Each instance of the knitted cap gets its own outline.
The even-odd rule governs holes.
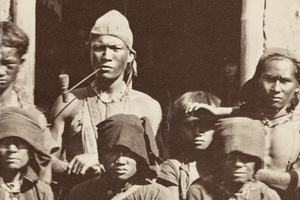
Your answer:
[[[214,137],[214,141],[216,139],[221,141],[224,146],[224,152],[222,153],[228,154],[235,151],[260,158],[262,162],[264,157],[265,137],[265,133],[262,125],[260,121],[244,117],[233,117],[229,118],[219,119],[216,125],[216,131]]]
[[[99,159],[101,160],[102,156],[112,150],[116,146],[124,146],[128,148],[133,152],[145,160],[145,161],[149,166],[158,156],[158,151],[155,140],[154,135],[150,123],[146,117],[141,119],[134,115],[119,114],[108,118],[104,121],[97,125],[98,129],[98,147]]]
[[[119,12],[115,10],[111,10],[99,18],[96,21],[94,26],[91,31],[91,34],[104,35],[110,35],[118,38],[122,40],[123,40],[130,50],[131,51],[135,53],[135,52],[132,47],[133,45],[133,35],[131,30],[129,26],[129,23],[126,17]]]
[[[4,108],[0,110],[0,140],[9,137],[18,137],[24,140],[29,143],[32,147],[39,151],[39,152],[44,153],[43,141],[43,137],[44,135],[42,130],[35,120],[34,121],[34,116],[30,116],[32,115],[27,111],[23,109],[15,107],[7,107],[9,108]]]

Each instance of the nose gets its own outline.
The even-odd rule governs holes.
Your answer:
[[[204,130],[197,126],[194,128],[194,134],[198,136],[202,136],[204,134]]]
[[[278,79],[274,84],[272,89],[273,89],[274,92],[280,92],[281,91],[281,87],[280,82]]]
[[[1,76],[5,75],[6,71],[6,66],[1,64],[0,67],[0,74]]]
[[[233,162],[234,162],[234,166],[240,168],[244,166],[244,164],[240,158],[238,157],[236,157]]]
[[[125,165],[126,163],[125,159],[123,158],[125,157],[119,157],[118,159],[117,157],[116,164],[121,165]]]
[[[107,60],[111,60],[112,56],[112,50],[110,48],[106,48],[103,53],[103,59]]]
[[[7,150],[11,152],[17,152],[18,150],[18,149],[17,145],[13,144],[9,144],[7,147]]]
[[[121,165],[127,164],[126,163],[126,161],[125,156],[124,158],[122,153],[120,153],[116,160],[116,164]]]

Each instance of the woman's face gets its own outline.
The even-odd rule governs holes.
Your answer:
[[[128,148],[124,147],[118,146],[109,152],[104,155],[103,154],[102,161],[106,172],[110,174],[112,178],[122,180],[127,180],[134,176],[137,172],[137,168],[136,155],[133,154]]]
[[[184,137],[187,142],[196,150],[206,150],[212,141],[214,132],[214,121],[202,120],[196,117],[190,116],[185,119],[185,120],[180,127],[180,130]]]
[[[2,167],[6,170],[10,171],[11,170],[19,170],[26,166],[28,164],[29,160],[29,153],[30,145],[24,140],[20,138],[16,137],[10,137],[0,140],[0,162]]]
[[[291,101],[294,96],[295,92],[299,92],[299,88],[298,83],[296,77],[296,69],[293,63],[288,59],[273,59],[268,61],[264,64],[263,69],[258,81],[260,92],[260,96],[262,105],[270,108],[279,110],[286,106],[290,104]]]

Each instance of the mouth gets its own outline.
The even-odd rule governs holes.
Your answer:
[[[244,175],[245,173],[244,172],[234,171],[233,170],[232,175],[235,177],[239,177]]]
[[[197,144],[201,144],[205,142],[206,141],[202,138],[198,138],[198,137],[194,139],[194,143]]]
[[[6,162],[15,162],[20,160],[17,158],[8,158],[7,157]]]
[[[127,169],[123,168],[116,168],[114,171],[115,173],[121,175],[126,173],[127,171]]]
[[[269,98],[271,101],[277,102],[282,101],[282,98],[273,96]]]
[[[102,70],[111,70],[113,68],[110,66],[106,65],[102,65],[97,68],[100,68]]]

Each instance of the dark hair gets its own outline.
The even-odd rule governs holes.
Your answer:
[[[171,116],[170,129],[171,133],[170,138],[170,151],[171,157],[173,157],[179,154],[179,153],[188,151],[189,147],[188,144],[184,144],[184,142],[182,139],[182,134],[180,131],[180,126],[184,123],[184,119],[186,118],[185,112],[190,103],[202,103],[207,104],[214,107],[219,107],[221,103],[220,99],[214,95],[210,93],[201,91],[191,91],[185,93],[181,96],[175,100],[171,108]]]
[[[291,61],[295,67],[295,76],[297,80],[298,84],[300,84],[300,62],[295,58],[286,56],[279,53],[274,53],[270,55],[264,57],[262,56],[257,65],[257,67],[253,78],[254,78],[257,82],[264,68],[265,64],[269,61],[273,60],[278,59],[278,60],[287,59]]]
[[[1,35],[1,45],[7,47],[12,47],[17,49],[20,56],[21,57],[27,52],[29,41],[28,37],[23,30],[13,23],[9,21],[2,21],[1,23],[0,21],[1,31],[0,29]]]

